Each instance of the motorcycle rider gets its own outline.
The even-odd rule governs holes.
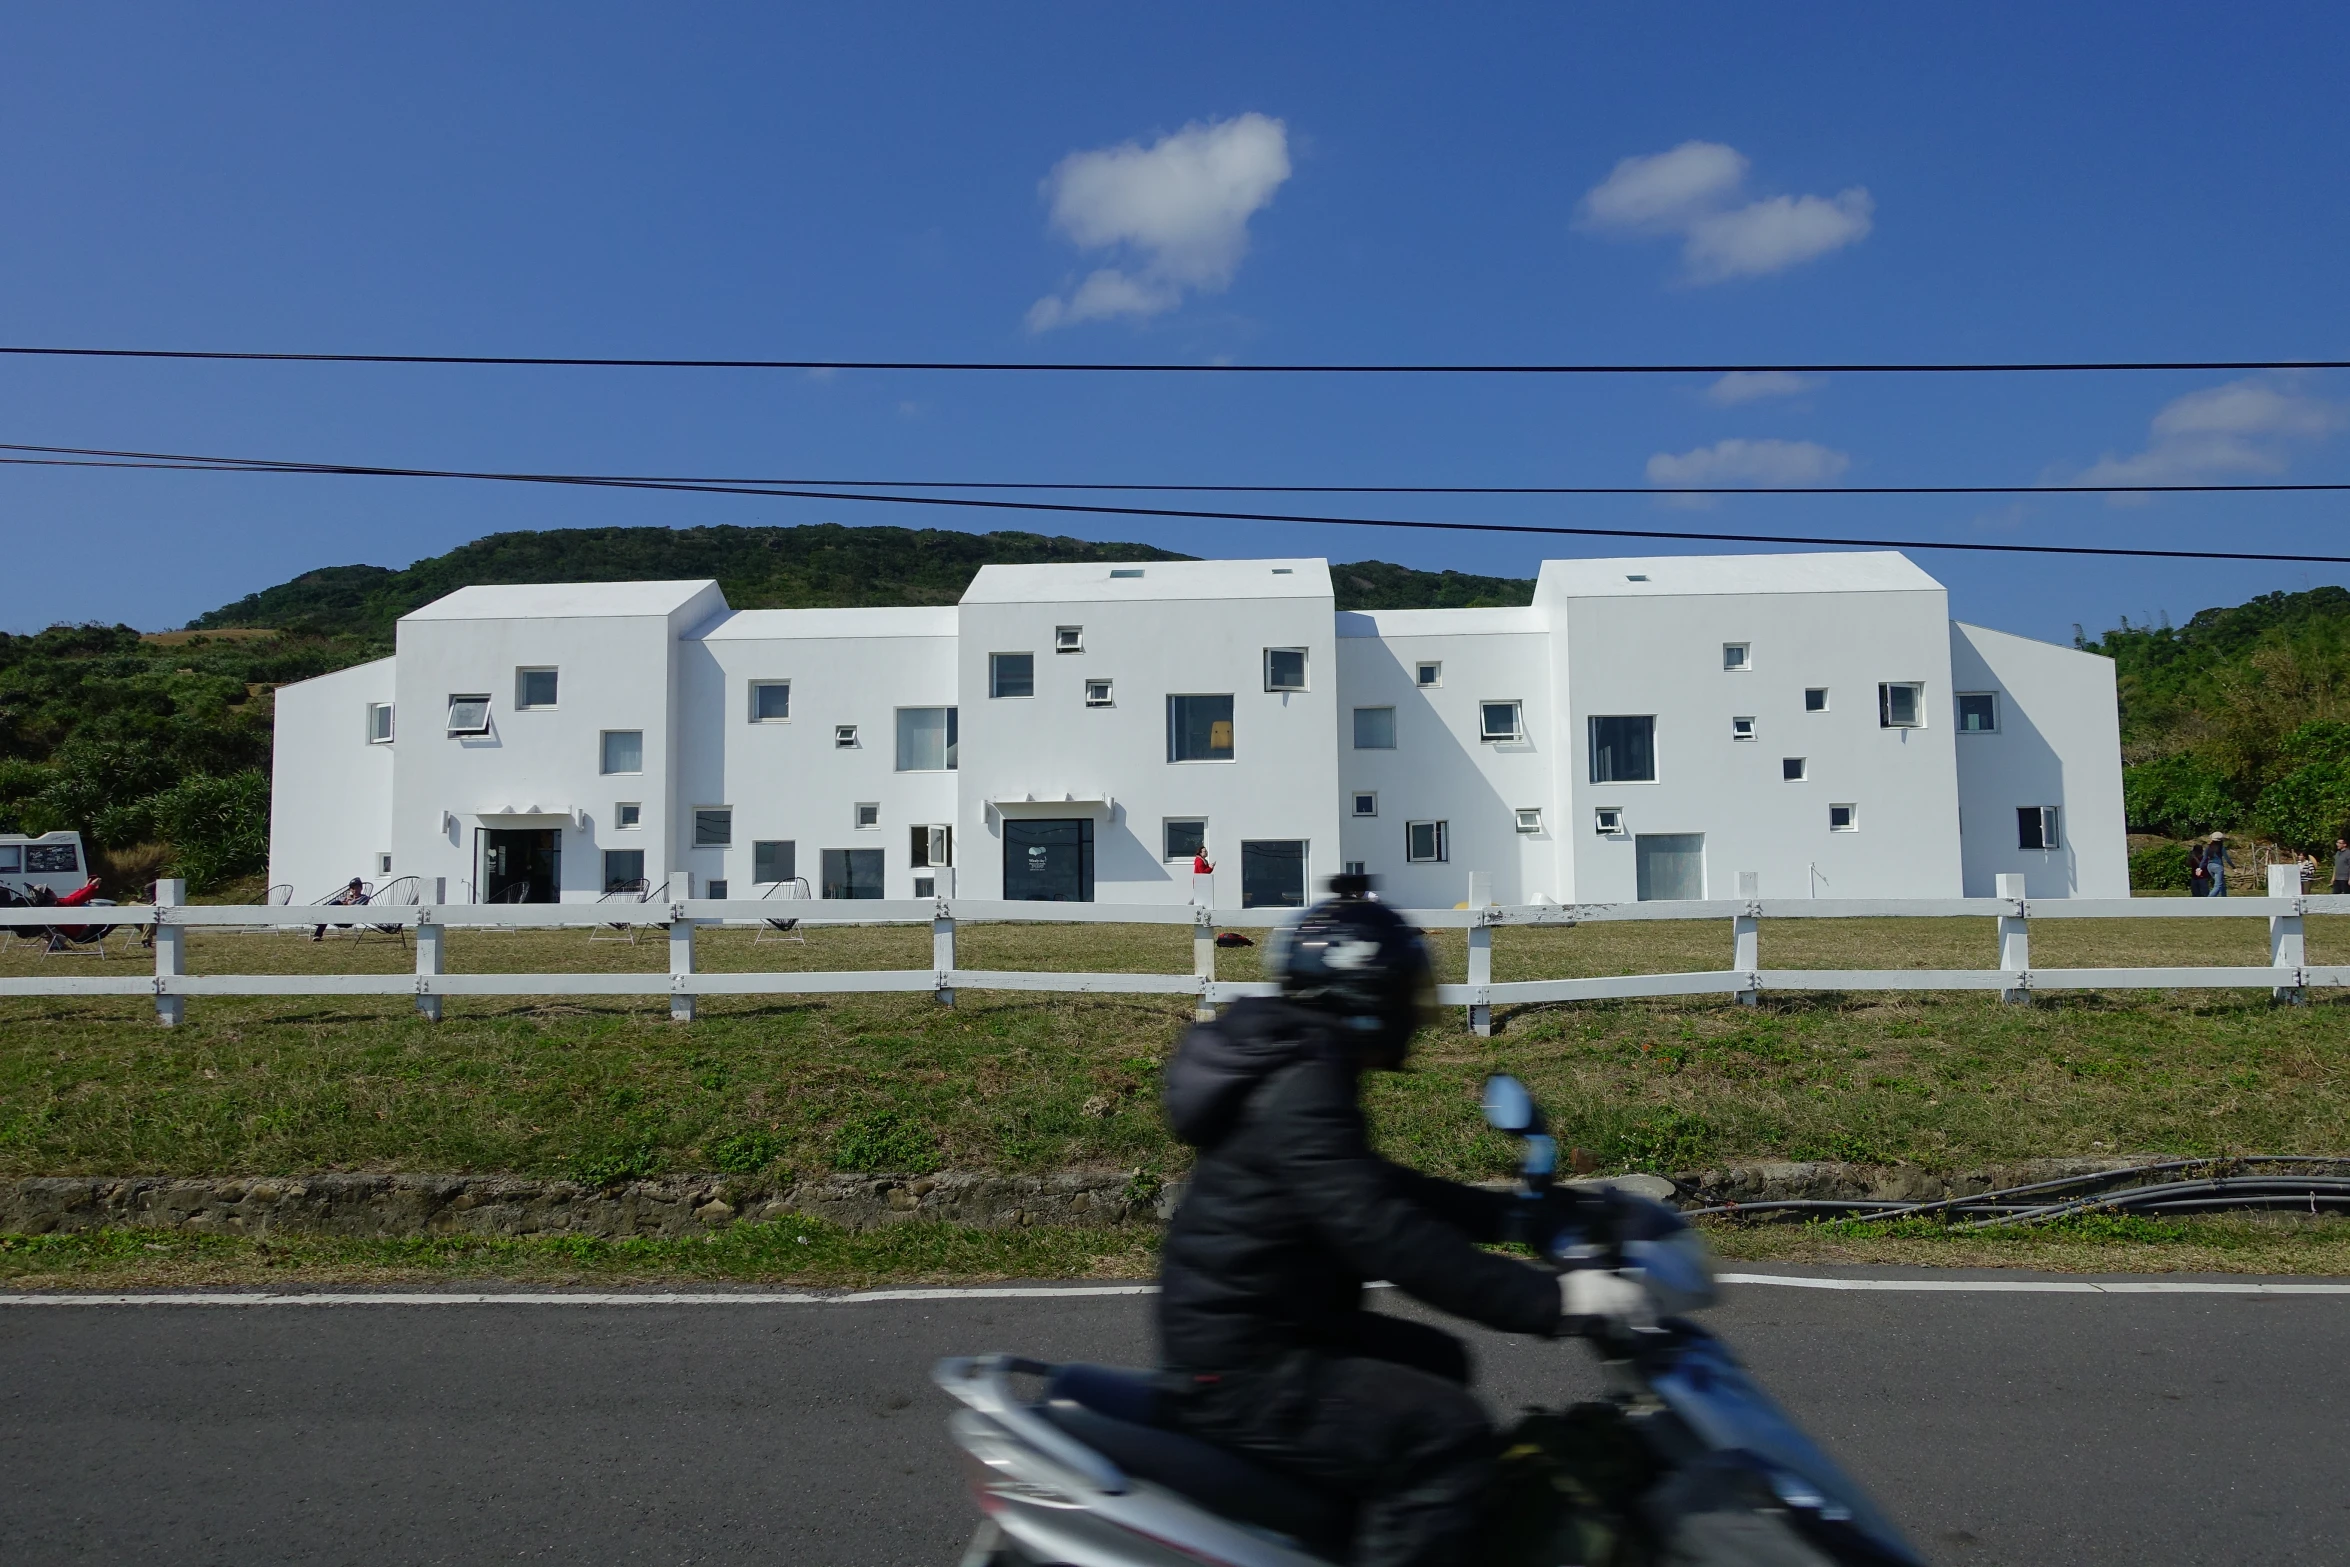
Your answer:
[[[1374,1154],[1359,1096],[1362,1073],[1402,1068],[1413,1033],[1433,1010],[1435,985],[1420,934],[1368,894],[1368,878],[1346,875],[1268,954],[1281,995],[1246,999],[1184,1035],[1166,1073],[1165,1106],[1175,1132],[1199,1151],[1190,1186],[1165,1238],[1157,1314],[1171,1421],[1193,1435],[1361,1501],[1353,1557],[1365,1567],[1441,1567],[1466,1560],[1494,1462],[1494,1427],[1469,1389],[1470,1359],[1462,1341],[1428,1325],[1365,1310],[1361,1290],[1377,1278],[1434,1307],[1503,1331],[1551,1335],[1636,1311],[1641,1287],[1607,1271],[1550,1272],[1479,1248],[1510,1237],[1517,1198],[1423,1175]]]

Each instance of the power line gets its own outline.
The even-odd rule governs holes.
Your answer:
[[[2080,545],[2043,545],[1498,523],[1110,505],[1072,501],[1036,501],[573,474],[542,474],[224,459],[214,460],[162,457],[143,462],[122,455],[94,456],[77,463],[57,458],[0,458],[0,464],[63,465],[357,477],[412,478],[534,484],[971,509],[999,512],[1076,514],[1161,519],[1260,522],[1433,531],[1753,544],[1764,543],[1989,553],[2350,565],[2350,556],[2265,552],[2180,550]],[[60,450],[1,445],[0,450]]]
[[[2293,359],[1938,362],[1704,363],[1279,363],[1257,364],[1149,362],[797,359],[355,353],[0,345],[0,356],[139,360],[430,366],[810,371],[1302,375],[1570,375],[1897,374],[2227,372],[2347,369],[2350,360]]]

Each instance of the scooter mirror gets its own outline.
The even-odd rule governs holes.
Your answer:
[[[1525,1133],[1535,1127],[1536,1113],[1532,1096],[1519,1080],[1505,1073],[1487,1077],[1483,1086],[1483,1112],[1489,1124],[1499,1131],[1515,1134]]]

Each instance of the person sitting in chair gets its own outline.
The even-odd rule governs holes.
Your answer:
[[[354,906],[363,905],[368,901],[362,879],[354,876],[343,890],[323,901],[328,906]],[[321,942],[327,927],[323,922],[315,928],[312,941]],[[337,925],[338,930],[350,928],[346,925]]]

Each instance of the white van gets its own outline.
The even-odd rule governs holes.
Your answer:
[[[60,831],[34,837],[17,834],[0,834],[0,886],[25,894],[43,886],[61,898],[82,888],[90,878],[89,863],[78,832]]]

